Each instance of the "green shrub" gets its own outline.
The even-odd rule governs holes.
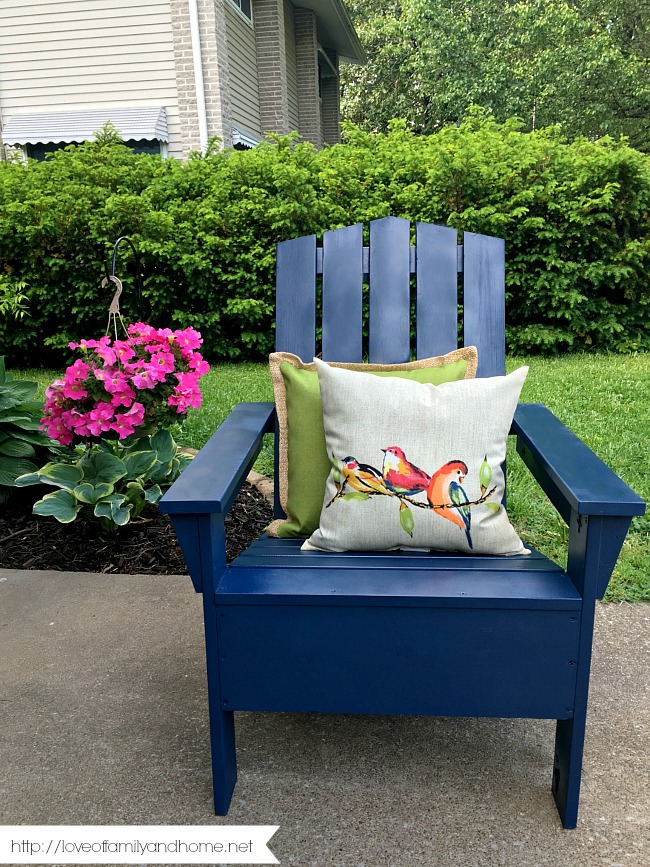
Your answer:
[[[604,347],[621,351],[650,348],[650,295],[647,278],[650,262],[650,158],[614,140],[564,142],[555,128],[523,134],[516,119],[500,126],[476,110],[463,125],[445,128],[435,135],[417,137],[396,120],[386,135],[370,135],[348,125],[345,143],[320,151],[285,136],[246,152],[213,150],[183,162],[132,153],[107,133],[96,142],[59,151],[43,163],[0,164],[0,274],[24,286],[31,316],[0,322],[0,344],[15,363],[64,365],[67,342],[101,334],[113,288],[100,289],[104,261],[115,238],[126,233],[138,247],[145,279],[144,294],[152,325],[174,327],[194,326],[203,333],[207,359],[262,359],[273,346],[275,244],[280,240],[392,214],[415,220],[447,223],[460,229],[506,238],[508,338],[510,351],[547,352]],[[125,249],[118,262],[118,276],[124,277],[123,309],[131,322],[137,319],[132,263]]]

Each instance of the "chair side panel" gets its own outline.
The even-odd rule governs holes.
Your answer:
[[[453,228],[417,222],[416,231],[416,271],[417,281],[416,310],[417,358],[423,358],[444,354],[456,349],[458,341],[458,318],[457,313],[458,295],[457,232]]]
[[[370,223],[370,274],[369,307],[369,362],[374,363],[397,363],[410,361],[410,222],[404,219],[387,217]]]
[[[294,353],[306,361],[310,361],[316,353],[315,333],[316,319],[316,235],[311,235],[280,242],[277,247],[276,296],[276,350]]]
[[[363,228],[362,223],[324,233],[323,238],[322,342],[322,356],[326,361],[362,362],[362,301],[363,279]]]
[[[469,233],[464,233],[464,287],[463,297],[464,319],[464,344],[478,346],[478,376],[482,377],[503,375],[505,371],[505,245],[502,239]]]

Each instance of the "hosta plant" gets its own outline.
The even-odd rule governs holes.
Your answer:
[[[15,483],[21,487],[37,484],[44,484],[57,488],[36,502],[33,510],[35,514],[55,517],[60,523],[71,523],[81,514],[93,514],[106,530],[115,530],[139,515],[147,504],[156,504],[164,491],[179,475],[192,457],[179,448],[169,431],[161,430],[152,435],[130,440],[127,446],[123,441],[104,439],[98,443],[71,451],[70,459],[48,463],[39,470],[19,477]]]
[[[42,403],[34,399],[38,386],[36,382],[21,380],[14,380],[5,369],[4,357],[0,355],[0,503],[6,501],[16,488],[15,481],[20,475],[36,471],[43,463],[55,457],[61,450],[47,435],[39,430],[39,425],[42,414]]]

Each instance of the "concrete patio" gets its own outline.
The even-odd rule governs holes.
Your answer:
[[[579,826],[575,831],[563,831],[550,792],[554,727],[550,721],[253,714],[238,714],[239,779],[229,817],[217,819],[212,811],[201,605],[187,577],[124,576],[0,570],[0,823],[5,824],[276,824],[281,827],[269,845],[281,864],[299,867],[526,867],[649,867],[650,859],[650,605],[598,605],[591,691]]]

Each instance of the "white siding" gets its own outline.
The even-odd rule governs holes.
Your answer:
[[[25,0],[0,0],[0,105],[4,121],[14,113],[151,105],[166,107],[169,130],[168,154],[182,156],[170,9],[168,0]]]
[[[296,48],[294,18],[294,7],[288,0],[284,0],[285,36],[286,52],[287,85],[289,128],[293,131],[299,131],[300,126],[298,92],[298,82],[296,56]]]
[[[228,53],[228,69],[230,85],[231,117],[235,126],[240,125],[247,131],[261,135],[261,130],[255,37],[253,27],[231,3],[226,0],[225,6]]]

